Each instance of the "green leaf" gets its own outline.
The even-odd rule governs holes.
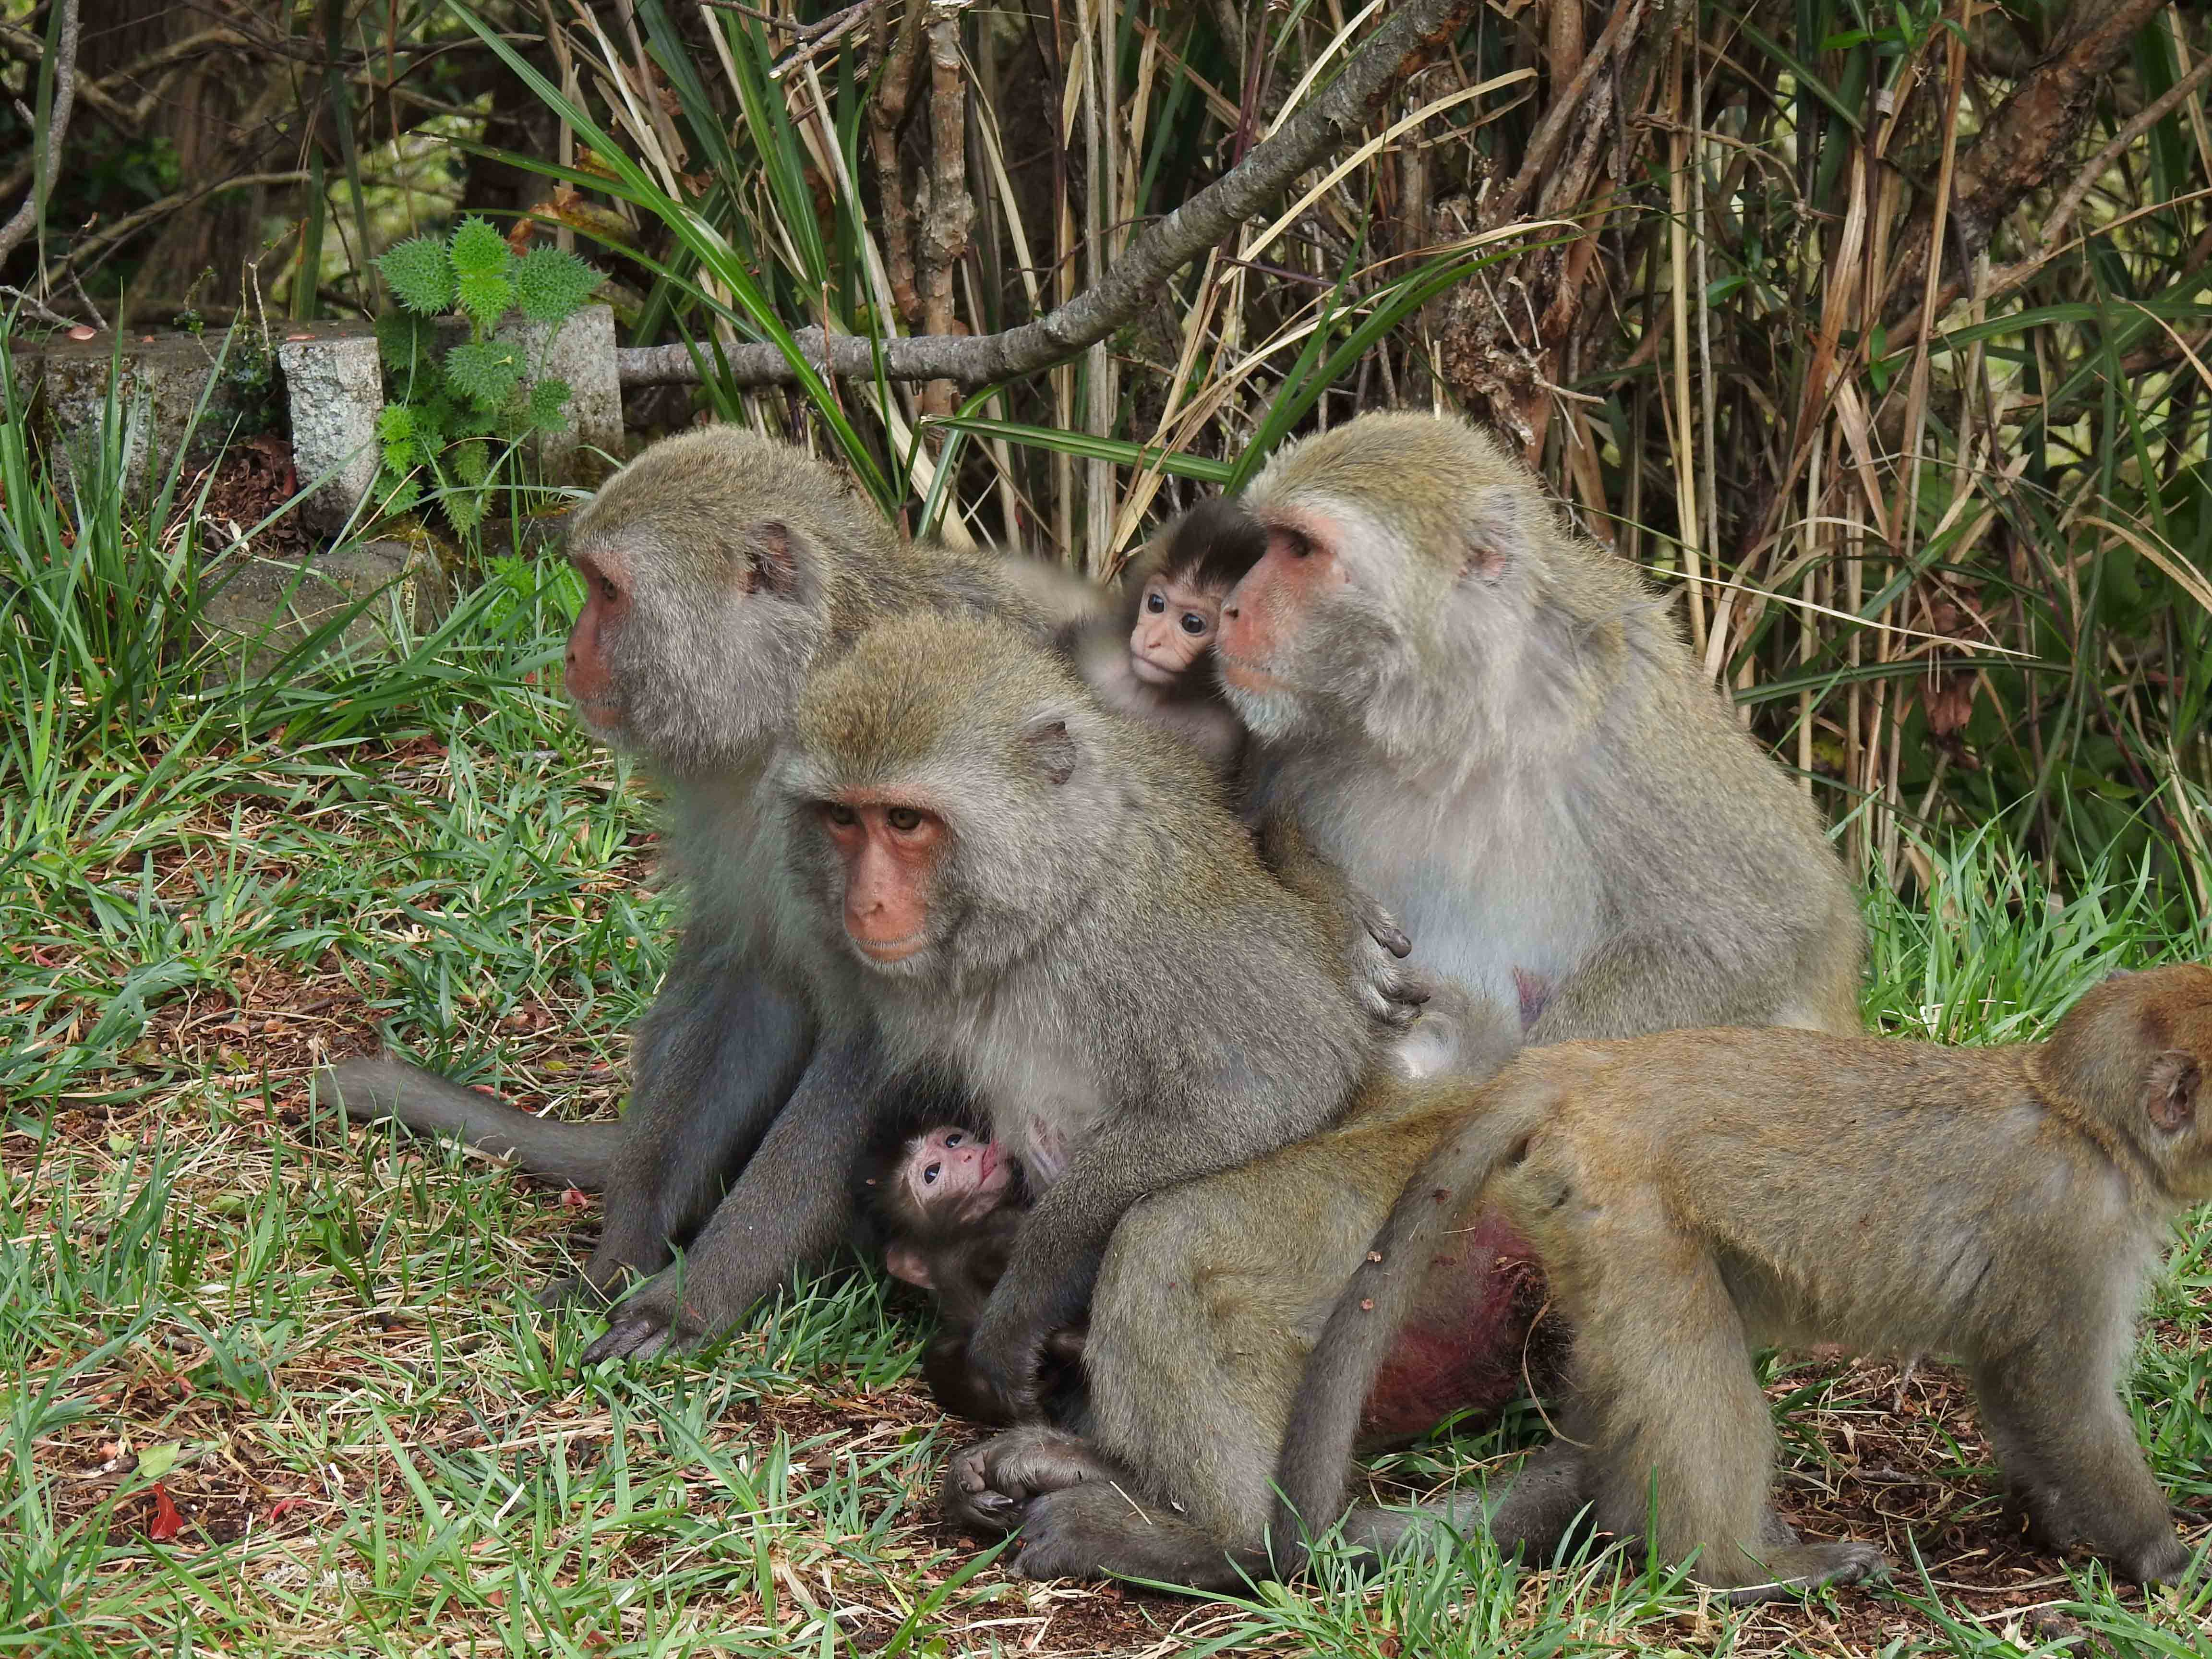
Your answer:
[[[530,387],[526,416],[530,425],[541,432],[555,432],[562,429],[567,423],[564,409],[571,395],[571,389],[566,381],[557,377],[548,376],[538,380]]]
[[[566,319],[586,304],[602,282],[601,273],[574,254],[550,246],[534,248],[518,261],[512,275],[516,303],[526,316],[540,322],[556,324]]]
[[[482,441],[471,441],[457,445],[447,452],[447,459],[453,475],[464,483],[473,486],[483,483],[490,471],[489,447]]]
[[[441,497],[441,504],[448,519],[458,531],[468,532],[480,522],[485,514],[485,498],[482,492],[472,489],[451,489]]]
[[[384,483],[381,510],[385,514],[398,514],[410,511],[421,502],[420,485],[410,471],[405,474],[388,475]]]
[[[171,1443],[147,1448],[139,1453],[136,1474],[148,1481],[159,1480],[175,1464],[181,1451],[181,1443]]]
[[[387,312],[375,325],[380,357],[386,368],[395,376],[403,377],[420,372],[422,358],[432,337],[432,327],[428,320],[402,310]]]
[[[458,282],[459,300],[462,309],[468,314],[479,333],[489,333],[514,302],[514,286],[504,276],[464,274]]]
[[[446,359],[447,377],[450,386],[483,412],[495,411],[503,404],[520,382],[522,367],[519,349],[511,343],[495,339],[466,342],[450,349]]]
[[[411,407],[404,404],[387,404],[379,416],[378,427],[380,438],[387,444],[411,443],[417,435],[416,416]]]
[[[472,216],[464,220],[453,234],[449,251],[453,271],[462,282],[472,277],[505,276],[514,255],[498,229],[486,219]]]
[[[451,307],[454,283],[445,250],[436,238],[425,236],[402,241],[386,252],[377,261],[379,269],[404,307],[420,315],[436,315]]]

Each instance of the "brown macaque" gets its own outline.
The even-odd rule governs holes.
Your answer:
[[[1500,1214],[1528,1240],[1576,1335],[1562,1437],[1494,1501],[1452,1520],[1486,1523],[1503,1547],[1547,1553],[1585,1504],[1599,1529],[1632,1538],[1736,1600],[1762,1600],[1885,1570],[1870,1544],[1799,1541],[1769,1498],[1776,1436],[1748,1352],[1763,1346],[1826,1343],[1887,1354],[1949,1353],[1966,1367],[2010,1497],[2047,1543],[2087,1551],[2137,1583],[2178,1577],[2191,1563],[2119,1400],[2142,1285],[2183,1211],[2212,1196],[2212,968],[2184,964],[2112,977],[2084,995],[2045,1041],[1982,1048],[1780,1030],[1707,1030],[1528,1049],[1488,1084],[1461,1093],[1460,1122],[1418,1170],[1339,1299],[1307,1370],[1280,1461],[1276,1561],[1296,1560],[1302,1538],[1338,1516],[1368,1384],[1419,1294],[1431,1253],[1478,1216]],[[1385,1549],[1420,1517],[1363,1509],[1346,1526],[1354,1540]]]
[[[1212,649],[1223,602],[1266,547],[1261,530],[1233,501],[1214,497],[1194,505],[1139,552],[1123,577],[1126,601],[1120,631],[1101,625],[1078,647],[1078,665],[1086,681],[1109,708],[1161,726],[1193,744],[1224,781],[1236,777],[1244,736],[1243,725],[1224,701],[1214,674]]]
[[[796,906],[785,933],[813,941],[826,1043],[866,1033],[890,1074],[948,1074],[971,1095],[998,1141],[1037,1177],[1057,1142],[1065,1166],[1046,1181],[969,1343],[969,1364],[1007,1416],[1036,1416],[1047,1340],[1084,1316],[1102,1252],[1129,1206],[1178,1182],[1233,1168],[1331,1123],[1377,1056],[1382,1033],[1360,1004],[1334,921],[1271,877],[1196,754],[1102,708],[1064,663],[1004,624],[981,617],[915,611],[877,625],[810,678],[775,780],[792,831],[788,876],[775,884]]]
[[[1084,625],[1096,600],[1033,562],[902,543],[874,507],[819,460],[733,427],[713,427],[657,442],[615,475],[573,519],[567,550],[586,593],[567,646],[567,690],[590,729],[649,765],[669,800],[665,848],[691,898],[679,945],[634,1044],[631,1101],[620,1124],[574,1124],[537,1116],[386,1055],[349,1061],[319,1076],[318,1092],[361,1116],[390,1115],[415,1133],[459,1137],[560,1182],[605,1190],[605,1228],[581,1275],[586,1288],[611,1295],[630,1278],[658,1274],[712,1217],[733,1248],[690,1251],[684,1279],[690,1302],[727,1324],[804,1261],[831,1254],[854,1219],[846,1179],[884,1085],[854,1049],[819,1049],[805,985],[772,936],[781,826],[765,809],[759,781],[811,667],[878,618],[917,607],[988,609],[1039,640]],[[656,1345],[667,1333],[665,1315],[633,1310],[592,1351],[595,1358]]]
[[[1457,994],[1477,1028],[1468,1072],[1512,1049],[1488,1024],[1501,1020],[1534,1044],[1737,1023],[1853,1031],[1863,934],[1855,896],[1808,799],[1743,730],[1632,566],[1567,530],[1528,471],[1490,438],[1453,419],[1369,414],[1281,451],[1238,499],[1267,545],[1225,601],[1214,646],[1226,699],[1250,732],[1251,816],[1288,817],[1322,857],[1393,915],[1415,943],[1413,965]],[[1219,1567],[1225,1547],[1258,1546],[1272,1516],[1273,1463],[1305,1351],[1395,1194],[1426,1152],[1397,1088],[1378,1082],[1326,1142],[1328,1157],[1276,1154],[1261,1182],[1238,1174],[1186,1182],[1138,1205],[1117,1229],[1096,1284],[1085,1359],[1093,1437],[1081,1443],[1028,1430],[956,1458],[946,1494],[953,1518],[979,1528],[1023,1528],[1017,1571],[1035,1577],[1115,1574],[1177,1583]],[[1492,1291],[1425,1285],[1408,1329],[1428,1377],[1479,1378],[1462,1406],[1493,1408],[1511,1397],[1527,1334],[1526,1245],[1494,1217],[1483,1218],[1456,1271]],[[1437,1397],[1426,1382],[1403,1397],[1370,1400],[1373,1420],[1395,1422]],[[1104,1468],[1122,1492],[1150,1497],[1140,1514],[1095,1475]]]
[[[988,1139],[960,1125],[939,1125],[896,1143],[894,1155],[863,1160],[863,1195],[884,1232],[885,1268],[895,1277],[937,1297],[939,1324],[923,1352],[922,1371],[934,1395],[948,1411],[987,1422],[1004,1422],[1003,1411],[967,1362],[967,1346],[989,1296],[1004,1273],[1030,1200],[1018,1162]],[[1080,1357],[1084,1333],[1079,1325],[1052,1334],[1047,1343],[1048,1368],[1072,1366]],[[1062,1389],[1074,1379],[1063,1370]]]

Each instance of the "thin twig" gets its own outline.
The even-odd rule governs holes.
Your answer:
[[[1282,197],[1292,181],[1366,123],[1395,85],[1421,66],[1455,34],[1477,0],[1413,0],[1393,13],[1348,60],[1338,78],[1320,97],[1250,150],[1237,166],[1134,238],[1103,280],[1043,318],[994,334],[973,337],[830,337],[811,327],[792,337],[798,352],[820,373],[870,378],[878,372],[900,381],[949,379],[969,386],[1017,378],[1071,357],[1135,316],[1172,273]],[[624,385],[697,383],[697,370],[687,347],[628,348],[618,354]],[[795,384],[799,374],[779,345],[770,343],[737,347],[727,352],[728,383],[742,386]]]
[[[34,176],[28,196],[15,215],[0,229],[0,263],[38,228],[42,221],[45,204],[54,181],[74,106],[80,28],[80,0],[62,0],[53,69],[52,98],[44,143],[43,179]]]

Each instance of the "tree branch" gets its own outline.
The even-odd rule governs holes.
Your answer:
[[[974,337],[919,336],[872,340],[805,328],[793,337],[800,352],[817,370],[833,375],[872,379],[878,371],[896,380],[951,380],[964,386],[985,385],[1027,374],[1074,356],[1134,317],[1174,272],[1279,199],[1293,182],[1368,122],[1395,85],[1419,69],[1455,34],[1478,0],[1408,0],[1393,12],[1349,59],[1333,85],[1223,176],[1135,237],[1099,283],[1042,318],[995,334]],[[696,383],[700,378],[687,346],[677,345],[625,349],[618,353],[620,378],[624,386]],[[794,384],[798,374],[776,344],[759,343],[728,350],[729,381],[740,387]]]
[[[1987,246],[1996,228],[2021,201],[2046,183],[2079,135],[2100,80],[2123,62],[2139,28],[2166,4],[2166,0],[2073,0],[2051,52],[2014,87],[1974,143],[1960,155],[1948,217],[1968,261]],[[1891,269],[1887,309],[1893,317],[1917,308],[1923,301],[1933,204],[1923,204],[1895,241],[1901,252]],[[1944,284],[1935,301],[1938,313],[1964,292],[1960,280]]]
[[[56,176],[74,105],[80,28],[79,0],[59,0],[61,9],[53,73],[53,95],[45,137],[43,180],[34,173],[29,194],[17,212],[0,229],[0,263],[38,228],[46,198]]]

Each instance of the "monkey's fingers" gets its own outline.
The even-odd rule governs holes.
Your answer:
[[[653,1358],[669,1346],[673,1333],[665,1319],[656,1314],[616,1319],[608,1331],[586,1349],[582,1362],[588,1364],[611,1358]]]
[[[1377,908],[1366,918],[1366,927],[1370,938],[1396,958],[1403,959],[1409,955],[1413,947],[1411,939],[1396,923],[1390,914]]]

